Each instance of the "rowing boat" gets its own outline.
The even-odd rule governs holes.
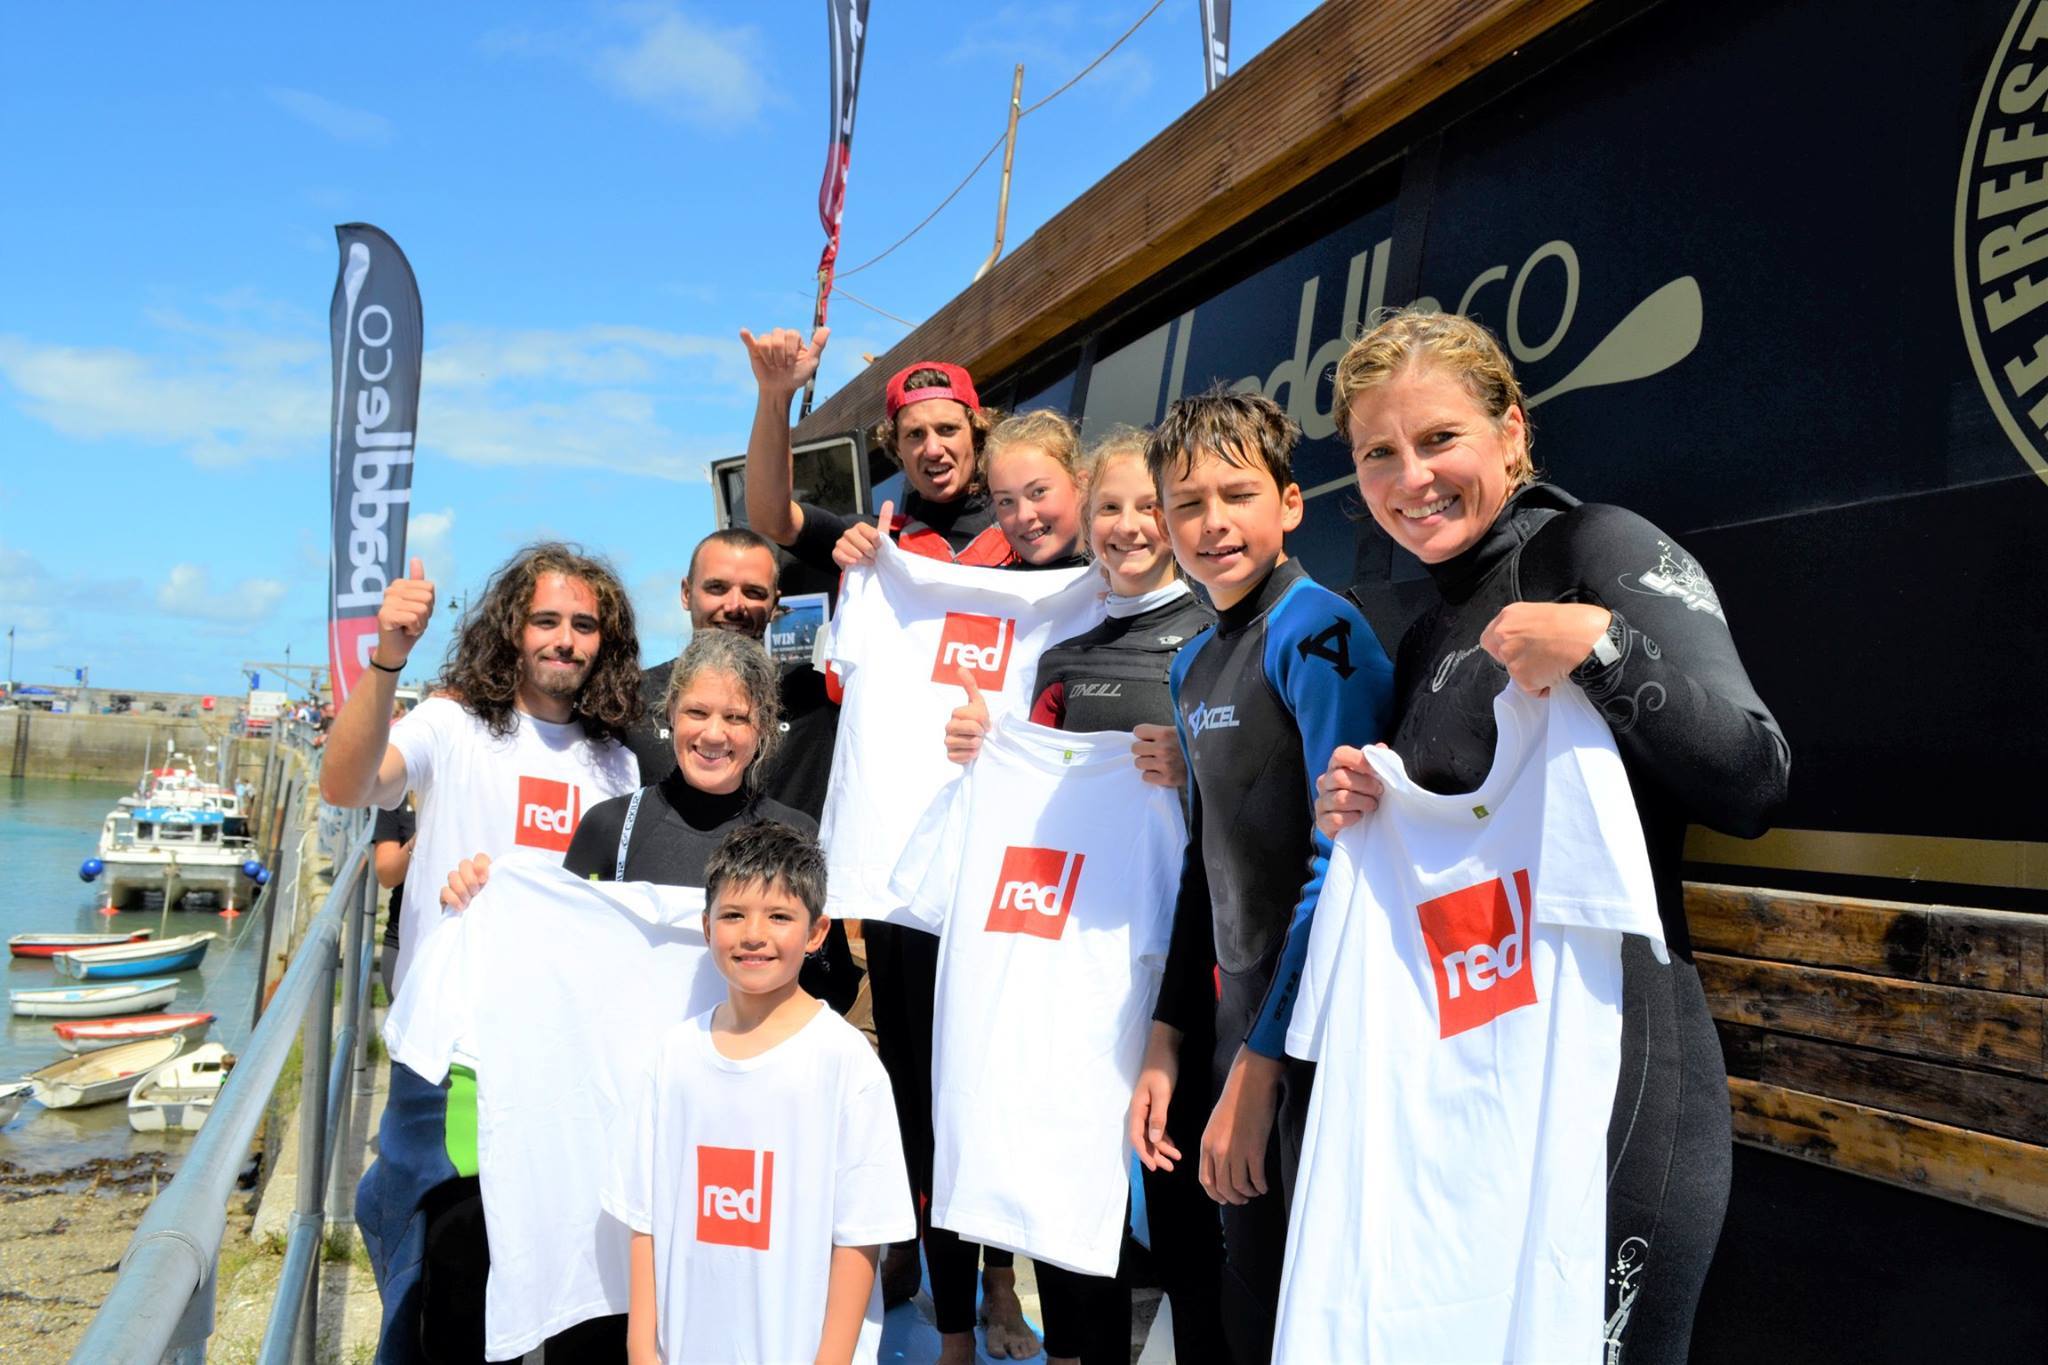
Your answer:
[[[154,932],[148,928],[126,933],[26,933],[12,936],[9,940],[10,955],[20,958],[50,958],[59,953],[138,942],[150,938]]]
[[[52,1025],[53,1030],[65,1051],[78,1054],[99,1050],[123,1043],[181,1034],[192,1044],[204,1036],[216,1016],[210,1012],[146,1014]]]
[[[33,1085],[36,1098],[47,1108],[79,1107],[108,1102],[126,1096],[148,1072],[177,1056],[185,1044],[182,1035],[131,1043],[56,1062],[23,1078]]]
[[[175,978],[159,978],[111,985],[24,989],[9,991],[11,1013],[18,1016],[78,1018],[93,1018],[142,1012],[158,1009],[174,1000],[179,985]]]
[[[127,1114],[130,1127],[137,1132],[176,1131],[196,1131],[203,1125],[226,1079],[232,1061],[221,1044],[208,1043],[156,1067],[135,1086],[128,1099]]]
[[[197,969],[217,935],[209,930],[151,942],[137,942],[57,953],[54,960],[58,974],[83,979],[120,979]]]

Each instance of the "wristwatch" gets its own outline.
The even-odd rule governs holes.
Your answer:
[[[1609,627],[1595,641],[1587,660],[1580,665],[1580,669],[1611,666],[1621,661],[1622,655],[1615,638],[1620,626],[1618,617],[1611,617]]]

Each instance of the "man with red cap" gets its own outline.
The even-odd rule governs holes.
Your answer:
[[[896,373],[886,386],[884,419],[870,435],[903,468],[907,490],[887,529],[902,550],[973,566],[1000,567],[1018,562],[977,482],[979,457],[993,421],[983,411],[969,371],[955,364],[922,360]],[[795,330],[778,327],[758,337],[741,330],[759,392],[747,453],[746,496],[749,526],[810,566],[836,573],[834,551],[844,536],[865,551],[881,533],[872,517],[835,512],[794,498],[789,415],[791,401],[815,373],[830,330],[821,326],[807,342]],[[930,1078],[937,939],[931,934],[870,922],[863,932],[878,1050],[892,1083],[906,1155],[920,1196],[929,1196],[932,1147]],[[1021,1315],[1011,1253],[994,1248],[984,1250],[926,1222],[924,1232],[943,1365],[959,1365],[974,1358],[974,1265],[983,1264],[981,1309],[988,1357],[1022,1359],[1040,1354],[1041,1344]],[[916,1247],[893,1247],[882,1269],[886,1297],[907,1298],[917,1287]]]
[[[930,557],[981,566],[1000,566],[1015,558],[976,482],[977,458],[991,423],[983,413],[970,374],[958,364],[919,361],[896,374],[886,387],[885,416],[871,437],[902,466],[908,488],[890,530],[901,548]],[[846,531],[871,519],[831,511],[793,498],[789,414],[791,400],[816,371],[830,331],[819,327],[807,345],[795,330],[778,328],[757,337],[741,330],[758,388],[757,409],[749,441],[746,474],[747,519],[752,528],[790,551],[799,561],[831,572],[833,548]]]

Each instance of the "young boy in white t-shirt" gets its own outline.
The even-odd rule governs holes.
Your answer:
[[[863,1035],[798,986],[798,971],[824,940],[825,861],[817,841],[788,826],[764,821],[733,831],[713,853],[706,868],[705,936],[728,989],[727,1003],[667,1031],[640,1098],[630,1141],[603,1195],[604,1206],[631,1229],[628,1350],[633,1365],[694,1362],[875,1361],[883,1312],[876,1270],[880,1247],[915,1236],[916,1224],[888,1078]]]

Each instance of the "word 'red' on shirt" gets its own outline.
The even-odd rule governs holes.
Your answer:
[[[1517,1361],[1600,1359],[1603,1343],[1607,1134],[1621,1060],[1623,934],[1644,934],[1665,958],[1650,867],[1628,780],[1608,727],[1577,687],[1563,683],[1542,700],[1512,684],[1495,699],[1495,762],[1479,789],[1459,796],[1424,792],[1389,749],[1366,751],[1385,788],[1377,812],[1336,840],[1287,1037],[1288,1051],[1319,1062],[1288,1236],[1274,1359]]]
[[[431,697],[392,726],[390,741],[405,759],[407,787],[417,796],[418,840],[407,879],[393,989],[399,991],[424,943],[444,923],[438,896],[457,864],[482,852],[495,858],[518,847],[561,861],[584,811],[601,801],[633,791],[638,784],[638,764],[632,753],[613,741],[589,739],[580,722],[556,724],[515,712],[511,733],[493,737],[485,724],[448,697]]]
[[[702,934],[702,889],[581,880],[538,852],[516,851],[493,863],[488,884],[469,906],[426,944],[414,966],[417,988],[400,995],[384,1027],[393,1058],[434,1084],[458,1061],[476,1070],[478,1171],[492,1256],[485,1296],[485,1342],[489,1359],[513,1359],[580,1321],[628,1311],[627,1236],[601,1212],[599,1188],[627,1141],[641,1083],[663,1029],[712,1006],[726,995]]]
[[[917,1235],[889,1080],[862,1034],[822,1007],[797,1033],[759,1056],[734,1060],[717,1051],[708,1012],[665,1030],[635,1097],[634,1122],[603,1195],[605,1209],[628,1228],[654,1238],[658,1345],[666,1361],[807,1361],[816,1357],[825,1311],[833,1246],[877,1247]],[[874,1362],[880,1342],[882,1308],[879,1276],[872,1286],[854,1361]]]
[[[958,672],[968,668],[985,697],[992,718],[1029,708],[1028,688],[1046,646],[1078,633],[1103,618],[1101,577],[1090,568],[1020,572],[948,564],[907,554],[884,540],[873,562],[846,572],[831,641],[832,659],[845,685],[841,724],[820,836],[828,854],[828,915],[879,918],[893,908],[889,878],[918,818],[958,769],[944,754],[945,720],[967,699]]]
[[[934,1054],[934,1223],[982,1244],[1003,1247],[1087,1275],[1114,1275],[1123,1238],[1129,1153],[1122,1118],[1138,1073],[1168,941],[1185,829],[1177,792],[1142,781],[1125,732],[1074,733],[1048,729],[1013,715],[994,724],[977,757],[925,813],[896,870],[893,921],[940,933]],[[1007,1101],[1018,1094],[1033,1097],[1022,1109]]]

